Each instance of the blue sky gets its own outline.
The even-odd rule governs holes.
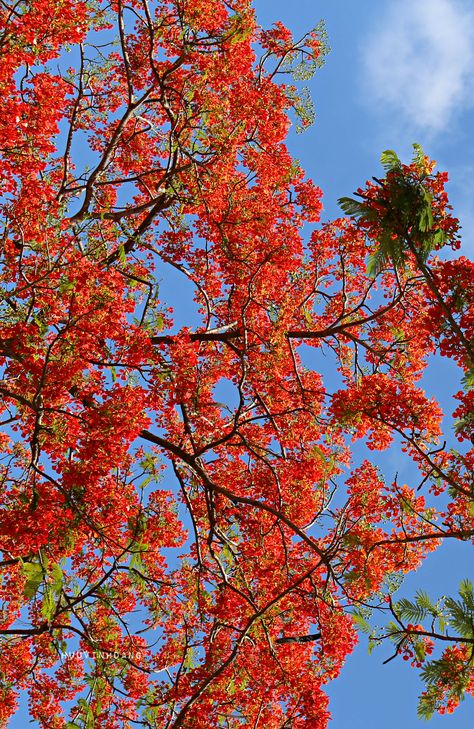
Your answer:
[[[323,69],[309,83],[317,114],[315,125],[302,135],[291,134],[289,148],[324,192],[325,218],[339,215],[336,200],[349,193],[379,171],[378,159],[382,150],[393,147],[403,158],[411,158],[411,144],[416,141],[450,174],[449,192],[453,206],[463,225],[463,254],[472,257],[474,250],[474,210],[471,204],[474,184],[474,149],[471,141],[474,121],[474,3],[461,0],[365,0],[356,4],[345,0],[255,0],[258,20],[265,28],[280,19],[299,37],[321,19],[325,20],[332,50]],[[376,650],[368,657],[366,640],[363,636],[360,644],[349,660],[342,676],[329,687],[333,719],[331,729],[415,729],[427,724],[417,719],[416,705],[421,686],[416,672],[398,659],[383,667],[382,661],[390,655],[390,646]],[[449,544],[429,558],[418,572],[407,577],[403,591],[410,596],[421,586],[434,596],[453,593],[462,577],[473,577],[472,549],[463,544]],[[447,411],[452,410],[447,393],[455,391],[456,370],[450,363],[444,362],[437,366],[426,381],[426,387],[440,398]],[[472,729],[474,702],[468,698],[453,716],[435,716],[428,725],[432,729]],[[397,469],[397,453],[389,453],[385,459],[386,468]]]

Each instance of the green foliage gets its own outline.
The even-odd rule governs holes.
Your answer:
[[[464,376],[462,380],[462,384],[464,389],[469,390],[474,388],[474,366],[471,366],[467,371]]]
[[[400,620],[418,624],[430,617],[436,621],[436,631],[446,634],[448,626],[451,634],[461,642],[463,637],[470,640],[474,638],[474,589],[473,584],[470,580],[464,579],[459,586],[459,600],[449,597],[443,597],[434,604],[424,590],[419,590],[416,594],[415,602],[404,598],[395,604],[394,611]]]
[[[425,155],[422,146],[417,143],[413,143],[412,147],[414,151],[413,158],[413,162],[420,171],[423,171],[425,159]]]
[[[305,36],[292,53],[287,54],[282,67],[282,71],[290,74],[295,81],[306,81],[313,77],[316,71],[324,65],[327,56],[330,51],[330,47],[328,41],[328,37],[324,21],[322,20],[310,31]],[[304,42],[309,36],[317,37],[319,44],[319,53],[317,57],[309,57],[304,50]]]
[[[53,590],[48,585],[44,592],[42,604],[41,609],[41,613],[48,622],[52,620],[56,610],[56,603],[55,594]]]
[[[52,619],[56,610],[57,601],[62,589],[63,581],[63,574],[59,564],[53,564],[48,570],[47,566],[37,562],[26,562],[22,564],[23,573],[26,577],[26,582],[24,588],[24,596],[30,599],[34,598],[37,594],[41,585],[45,583],[42,592],[41,614],[48,622]]]
[[[44,590],[41,612],[47,621],[51,621],[56,611],[57,601],[61,593],[63,582],[63,574],[59,564],[54,564],[50,570],[48,576],[48,581]]]
[[[474,639],[474,589],[473,584],[470,580],[466,579],[461,582],[459,592],[460,600],[455,600],[450,597],[445,598],[445,604],[448,621],[457,634],[465,638]]]
[[[78,707],[81,712],[82,725],[83,729],[93,729],[95,722],[94,712],[89,704],[85,698],[79,698],[77,702]]]
[[[24,574],[26,578],[26,581],[24,589],[24,596],[30,599],[34,597],[40,586],[43,580],[44,574],[43,567],[38,563],[31,563],[23,563],[22,568]]]
[[[292,51],[287,54],[279,72],[291,75],[295,82],[307,81],[313,77],[317,70],[324,65],[326,57],[330,50],[324,21],[320,21],[295,47]],[[316,116],[315,109],[309,90],[306,86],[300,87],[290,86],[285,90],[297,117],[296,132],[300,133],[313,124]],[[309,54],[305,45],[306,39],[311,38],[317,38],[319,54],[315,57]]]
[[[473,674],[474,660],[474,584],[467,578],[460,583],[457,599],[445,596],[434,602],[423,589],[417,591],[414,599],[403,598],[390,606],[395,619],[386,623],[383,628],[376,628],[369,623],[373,609],[363,607],[351,613],[357,629],[369,635],[368,649],[370,653],[385,640],[390,640],[396,647],[396,652],[384,662],[388,663],[400,653],[407,651],[418,665],[422,665],[420,675],[425,684],[425,689],[419,698],[418,717],[428,720],[436,711],[454,706],[463,700]],[[431,658],[427,649],[430,637],[433,641],[441,639],[444,650],[439,657]]]
[[[392,150],[385,150],[380,157],[380,161],[385,171],[388,172],[398,168],[401,169],[401,162],[399,158],[396,153]]]
[[[340,198],[338,202],[343,212],[365,226],[372,227],[377,232],[377,247],[370,257],[367,266],[368,275],[374,277],[390,263],[397,269],[405,269],[407,264],[408,252],[414,248],[419,259],[424,263],[432,250],[443,245],[447,239],[446,233],[436,222],[433,210],[433,196],[424,183],[428,176],[424,171],[424,154],[420,145],[414,144],[414,154],[411,167],[405,167],[393,150],[384,150],[380,159],[387,176],[382,180],[376,180],[378,187],[365,194],[355,193],[363,199],[359,201],[349,197]]]
[[[457,703],[463,700],[470,680],[470,662],[462,666],[457,666],[454,672],[452,661],[446,657],[441,657],[440,659],[429,661],[421,671],[421,677],[426,685],[426,689],[420,697],[417,711],[419,718],[429,720],[435,712],[441,708],[447,700]],[[440,687],[444,688],[444,695],[440,696]]]
[[[437,617],[440,613],[438,606],[432,603],[427,593],[422,590],[416,592],[416,597],[414,602],[404,598],[397,602],[394,609],[401,620],[408,621],[412,623],[420,623],[429,616]]]
[[[343,197],[338,200],[338,204],[345,214],[358,220],[360,219],[369,220],[376,220],[377,214],[369,209],[367,209],[366,203],[360,202],[349,197]]]
[[[356,611],[352,616],[357,628],[366,634],[370,634],[372,631],[372,627],[364,615],[360,611]]]
[[[302,88],[297,90],[291,89],[288,90],[288,96],[291,101],[298,120],[296,128],[297,134],[302,132],[314,123],[316,117],[314,104],[307,86]]]
[[[474,638],[474,586],[470,580],[464,579],[459,586],[459,599],[444,596],[434,604],[425,591],[419,590],[414,601],[403,599],[398,602],[394,609],[400,621],[419,624],[431,617],[431,623],[426,630],[427,634],[440,635],[450,639],[449,647],[439,658],[427,660],[423,644],[416,635],[410,634],[406,637],[414,649],[417,661],[425,663],[420,673],[426,687],[419,700],[418,713],[420,718],[429,719],[433,713],[451,702],[457,703],[463,699],[470,680],[474,658],[471,642]],[[452,645],[464,646],[467,639],[469,643],[468,658],[464,659],[457,654],[452,653]],[[387,627],[396,632],[391,640],[400,641],[401,627],[394,623]]]

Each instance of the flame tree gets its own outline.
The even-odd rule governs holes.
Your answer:
[[[312,105],[301,83],[321,65],[327,49],[322,25],[298,41],[279,22],[267,31],[258,26],[249,0],[135,0],[106,3],[95,0],[22,0],[1,3],[0,67],[1,241],[0,296],[1,497],[0,718],[4,724],[16,712],[19,691],[26,691],[31,719],[47,729],[87,727],[325,727],[329,716],[324,685],[338,674],[371,605],[393,618],[373,640],[393,639],[396,651],[421,666],[427,686],[420,712],[451,710],[472,684],[474,598],[469,581],[461,584],[460,598],[393,600],[394,577],[412,570],[444,539],[473,537],[473,270],[466,258],[438,257],[439,248],[458,248],[458,225],[450,211],[441,175],[418,147],[409,166],[388,151],[383,155],[384,175],[340,203],[347,216],[320,226],[321,193],[284,146],[292,118],[302,129],[312,122]],[[453,358],[465,375],[456,413],[459,449],[444,445],[441,407],[420,388],[420,378],[434,353]],[[401,448],[416,466],[420,482],[402,485],[353,452],[355,439],[364,439],[370,449]],[[178,291],[194,290],[189,326],[175,327],[169,301],[160,298],[158,279],[171,270]],[[337,392],[329,389],[322,354],[341,378]],[[431,659],[433,645],[447,646]]]

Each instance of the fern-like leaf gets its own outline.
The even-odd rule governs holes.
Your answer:
[[[417,602],[413,602],[403,597],[396,605],[395,608],[397,613],[401,619],[413,623],[419,623],[427,617],[430,611],[422,604],[421,605]]]
[[[396,153],[392,150],[385,150],[380,157],[380,161],[385,171],[388,172],[401,167],[401,162],[399,158]]]

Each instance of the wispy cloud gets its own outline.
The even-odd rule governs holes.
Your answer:
[[[391,0],[385,13],[376,20],[368,38],[364,41],[364,63],[366,87],[372,101],[378,104],[381,109],[395,115],[398,125],[422,129],[425,133],[434,135],[448,128],[457,113],[474,105],[474,8],[470,0]]]

